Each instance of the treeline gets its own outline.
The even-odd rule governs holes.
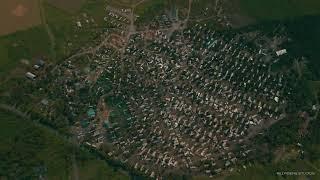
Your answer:
[[[60,178],[65,178],[68,171],[68,165],[70,154],[72,151],[72,147],[45,130],[37,127],[27,120],[21,118],[7,112],[0,111],[0,125],[1,129],[0,134],[0,177],[4,177],[10,179],[37,179],[41,176],[45,177],[53,175]],[[58,176],[54,174],[59,173]]]

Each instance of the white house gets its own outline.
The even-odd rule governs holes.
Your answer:
[[[279,56],[283,55],[287,53],[287,50],[285,49],[281,49],[283,50],[276,51],[277,56]]]
[[[36,76],[36,75],[30,72],[27,72],[26,75],[26,77],[32,80],[35,80]]]

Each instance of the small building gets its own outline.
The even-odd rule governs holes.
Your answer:
[[[41,104],[42,104],[46,106],[50,103],[49,102],[47,99],[43,99],[41,102]]]
[[[38,67],[43,67],[45,64],[44,60],[40,59],[38,60],[36,65],[40,66]]]
[[[32,67],[35,67],[33,68],[37,70],[41,67],[40,66],[36,64]]]
[[[42,59],[38,59],[33,67],[33,68],[37,70],[43,67],[44,67],[45,63]]]
[[[287,54],[287,50],[285,49],[281,49],[283,50],[276,51],[277,56],[281,56],[282,55]]]
[[[313,105],[312,108],[313,111],[319,110],[318,109],[317,105]]]
[[[37,76],[34,74],[30,72],[27,72],[26,75],[26,77],[32,80],[35,80]]]
[[[81,22],[79,21],[78,20],[77,25],[80,29],[82,26]]]

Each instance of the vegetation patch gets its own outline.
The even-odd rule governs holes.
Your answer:
[[[44,177],[48,179],[68,179],[75,173],[73,167],[71,159],[72,155],[76,155],[76,166],[78,166],[79,177],[86,179],[128,179],[128,176],[121,172],[117,171],[109,166],[104,160],[96,160],[95,156],[87,152],[80,149],[75,149],[76,147],[60,137],[57,136],[45,129],[35,125],[31,121],[23,119],[7,112],[0,111],[0,125],[3,129],[0,132],[0,177],[5,177],[9,179],[35,179],[40,177]]]
[[[168,5],[168,1],[160,0],[154,0],[150,1],[150,0],[142,3],[137,6],[134,13],[138,15],[139,17],[138,22],[147,22],[151,20],[156,16],[161,14],[165,9]]]
[[[66,144],[65,142],[45,130],[35,126],[26,120],[19,118],[12,114],[6,112],[0,111],[0,124],[3,129],[1,130],[0,135],[0,176],[9,178],[28,179],[38,178],[40,176],[44,176],[50,179],[67,179],[70,171],[69,157],[71,152],[71,145]]]
[[[243,13],[256,18],[259,20],[271,20],[291,18],[301,16],[319,14],[320,12],[320,1],[316,0],[275,0],[262,1],[252,0],[239,0],[240,2],[240,6],[242,10]]]

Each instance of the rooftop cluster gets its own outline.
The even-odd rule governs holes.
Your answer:
[[[54,78],[46,104],[61,98],[66,102],[65,106],[56,109],[56,114],[60,110],[74,125],[73,130],[80,142],[101,150],[111,158],[120,161],[142,173],[153,178],[160,177],[172,172],[179,173],[212,176],[226,170],[232,171],[234,166],[248,159],[255,148],[251,146],[250,140],[265,129],[286,116],[285,110],[290,99],[291,90],[288,85],[289,75],[283,72],[275,73],[270,71],[270,66],[279,61],[279,57],[289,52],[285,50],[277,51],[267,44],[263,46],[247,41],[243,34],[215,31],[205,25],[196,24],[186,29],[167,33],[159,30],[153,30],[132,33],[128,41],[121,51],[104,43],[93,53],[86,57],[82,56],[71,61],[65,61],[59,66],[55,67],[51,74]],[[117,18],[114,12],[109,12],[109,16]]]
[[[287,101],[286,95],[291,91],[286,87],[286,75],[269,73],[269,66],[276,61],[276,53],[265,46],[264,53],[258,48],[248,44],[239,36],[222,34],[202,25],[196,25],[191,28],[174,34],[170,39],[164,33],[157,31],[155,39],[147,43],[143,39],[143,35],[137,34],[131,39],[124,56],[112,64],[116,66],[109,67],[116,95],[122,98],[126,103],[131,115],[123,126],[118,125],[106,130],[107,136],[107,142],[112,143],[113,150],[111,154],[130,164],[136,169],[152,177],[159,176],[174,170],[186,173],[214,175],[224,169],[228,169],[244,159],[252,149],[247,148],[248,140],[262,130],[285,116],[284,111]]]

